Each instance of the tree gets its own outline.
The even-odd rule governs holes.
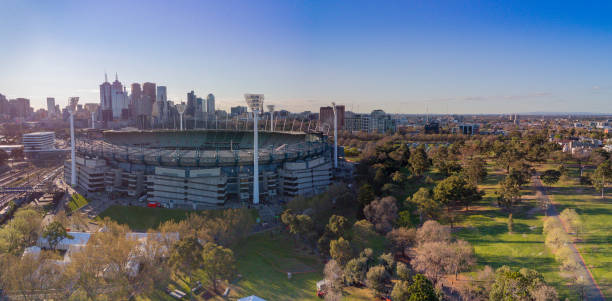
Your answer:
[[[369,269],[366,276],[366,284],[370,289],[374,290],[377,295],[382,296],[384,295],[387,289],[387,285],[391,282],[391,277],[383,265],[377,265],[379,266],[374,266]]]
[[[330,243],[330,256],[336,261],[343,266],[344,266],[352,256],[352,250],[350,244],[350,242],[341,237],[336,240],[332,240]]]
[[[372,223],[377,231],[381,233],[385,233],[391,230],[395,221],[397,217],[397,200],[393,197],[389,196],[374,201],[367,205],[364,209],[364,214],[368,220]]]
[[[419,219],[420,223],[423,223],[424,219],[436,219],[441,208],[440,203],[436,201],[432,198],[431,191],[425,187],[421,187],[417,192],[415,192],[411,198],[407,199],[407,203],[411,203],[416,205],[419,215]]]
[[[452,256],[448,259],[450,259],[450,267],[453,271],[455,275],[456,279],[458,279],[458,273],[467,270],[473,266],[476,262],[474,254],[474,250],[472,246],[467,242],[463,240],[459,240],[449,245],[452,252]]]
[[[543,276],[538,272],[534,270],[524,268],[519,270],[520,271],[513,270],[506,266],[503,266],[495,271],[495,280],[491,288],[490,294],[489,296],[491,301],[520,300],[551,300],[549,298],[555,289],[548,287],[544,281]],[[536,296],[543,297],[540,295],[544,295],[546,299],[536,299]]]
[[[402,280],[395,282],[395,283],[391,292],[391,296],[392,300],[409,300],[410,296],[409,290],[410,284],[410,282],[406,280]]]
[[[594,188],[601,191],[601,197],[604,201],[604,195],[605,189],[609,182],[612,177],[612,166],[610,161],[605,161],[598,166],[592,176],[592,180]]]
[[[33,245],[38,238],[41,231],[42,216],[37,210],[27,208],[29,209],[18,209],[15,213],[12,219],[9,220],[6,225],[0,228],[0,253],[4,252],[6,253],[21,254],[21,252],[25,247]]]
[[[404,210],[399,212],[398,217],[396,221],[396,226],[401,227],[410,227],[412,224],[410,211],[406,210]]]
[[[42,236],[47,239],[48,242],[51,249],[55,250],[58,244],[62,239],[67,238],[72,239],[73,237],[72,235],[68,234],[64,226],[58,221],[54,221],[47,225],[43,231]]]
[[[469,159],[464,165],[463,168],[463,172],[467,178],[468,183],[474,186],[476,186],[485,179],[487,175],[486,164],[483,159],[479,157]]]
[[[540,177],[543,182],[549,186],[554,184],[558,182],[561,176],[561,172],[557,170],[551,169],[544,171]]]
[[[405,263],[401,262],[397,262],[396,269],[396,273],[397,275],[400,280],[409,281],[410,279],[411,271],[409,267]]]
[[[411,297],[407,301],[439,301],[435,291],[432,283],[426,278],[422,274],[418,274],[414,276],[413,275],[412,284],[409,286],[407,294]]]
[[[366,206],[367,205],[375,199],[375,197],[374,190],[370,184],[364,184],[359,188],[358,197],[358,201],[362,206]]]
[[[412,174],[416,176],[422,176],[429,167],[429,160],[426,153],[424,145],[420,144],[410,156],[409,161],[410,167]]]
[[[326,300],[328,300],[328,295],[334,297],[334,300],[336,296],[342,296],[342,292],[344,273],[342,268],[335,260],[331,260],[326,263],[324,270],[324,278],[327,284]]]
[[[202,246],[195,237],[185,237],[177,241],[174,246],[169,258],[169,262],[174,269],[175,273],[182,273],[188,279],[182,278],[191,290],[193,282],[192,279],[192,275],[195,270],[201,267],[203,262],[202,251]]]
[[[329,220],[329,222],[327,225],[326,229],[337,237],[343,236],[345,232],[349,229],[350,225],[348,221],[348,219],[343,216],[337,215],[332,215]]]
[[[440,225],[437,221],[428,221],[423,224],[423,226],[417,230],[416,235],[416,242],[419,244],[430,242],[446,242],[450,241],[451,237],[450,228],[447,226]]]
[[[372,249],[366,249],[361,252],[360,256],[352,259],[348,261],[344,268],[345,281],[349,284],[362,284],[364,281],[371,262],[371,257]]]
[[[396,253],[400,253],[404,256],[406,255],[406,251],[408,251],[408,248],[414,245],[416,237],[416,231],[414,228],[410,228],[400,227],[401,228],[396,228],[390,231],[386,236],[391,245],[392,251]]]
[[[482,198],[482,193],[477,190],[477,188],[467,183],[463,178],[458,175],[453,175],[439,182],[434,189],[434,199],[446,206],[449,217],[451,223],[451,227],[453,227],[454,219],[453,210],[457,207],[463,205],[468,209],[470,204]]]
[[[391,253],[384,253],[379,256],[379,263],[386,269],[389,274],[393,274],[395,270],[395,265],[396,263],[394,257]]]
[[[351,243],[355,246],[357,250],[360,250],[368,247],[372,239],[377,236],[373,224],[364,219],[363,220],[359,220],[355,222],[352,228],[352,241]]]
[[[223,247],[208,241],[203,247],[201,252],[203,269],[208,278],[212,283],[214,291],[217,292],[217,280],[230,280],[234,275],[236,271],[235,262],[232,250]]]
[[[449,260],[452,255],[449,249],[449,243],[442,241],[435,242],[427,242],[419,245],[416,249],[415,255],[411,262],[411,264],[416,271],[425,275],[429,279],[437,283],[439,278],[444,275],[453,272],[449,265]]]
[[[508,222],[509,228],[512,228],[511,224],[512,217],[512,213],[515,206],[521,202],[521,195],[520,184],[515,177],[508,175],[501,183],[501,189],[498,195],[497,204],[509,213]]]

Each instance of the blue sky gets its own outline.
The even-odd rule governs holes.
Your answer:
[[[99,102],[98,85],[103,81],[105,69],[111,79],[116,71],[124,84],[149,81],[167,86],[170,100],[185,101],[187,92],[193,89],[199,96],[214,93],[221,108],[243,104],[243,93],[265,93],[267,102],[293,111],[314,110],[335,100],[355,111],[366,112],[379,107],[387,112],[422,113],[426,111],[442,113],[491,113],[541,111],[612,112],[612,2],[514,1],[510,3],[490,1],[223,1],[44,1],[0,0],[0,92],[10,98],[29,97],[34,107],[42,107],[47,96],[54,96],[63,105],[69,96],[81,96],[81,102]]]

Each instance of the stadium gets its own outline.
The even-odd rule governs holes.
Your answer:
[[[77,188],[84,193],[108,192],[137,197],[146,195],[146,199],[172,208],[177,207],[202,208],[225,205],[227,201],[250,202],[253,198],[253,132],[248,130],[208,129],[204,130],[104,131],[102,138],[95,139],[79,138],[76,143],[76,160]],[[323,191],[330,185],[332,178],[332,147],[320,133],[264,131],[260,130],[258,142],[259,150],[259,188],[260,200],[265,201],[300,195],[311,195]],[[70,159],[65,164],[65,180],[70,181]]]

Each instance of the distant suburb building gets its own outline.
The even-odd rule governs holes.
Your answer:
[[[397,122],[390,114],[386,114],[383,110],[375,110],[368,114],[346,114],[344,122],[344,129],[348,131],[379,132],[377,133],[392,133],[396,132],[397,128]]]

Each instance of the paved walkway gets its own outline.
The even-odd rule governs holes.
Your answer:
[[[580,276],[585,280],[586,287],[585,295],[586,293],[585,299],[587,300],[604,301],[605,299],[600,289],[591,272],[587,266],[582,256],[576,247],[575,243],[573,241],[569,247],[573,252],[576,259],[580,264],[581,269],[578,272]],[[568,229],[563,221],[559,217],[559,215],[555,207],[539,177],[534,177],[533,182],[536,190],[540,192],[542,197],[546,202],[548,204],[546,214],[550,217],[556,218],[563,226],[565,231],[568,232]]]

